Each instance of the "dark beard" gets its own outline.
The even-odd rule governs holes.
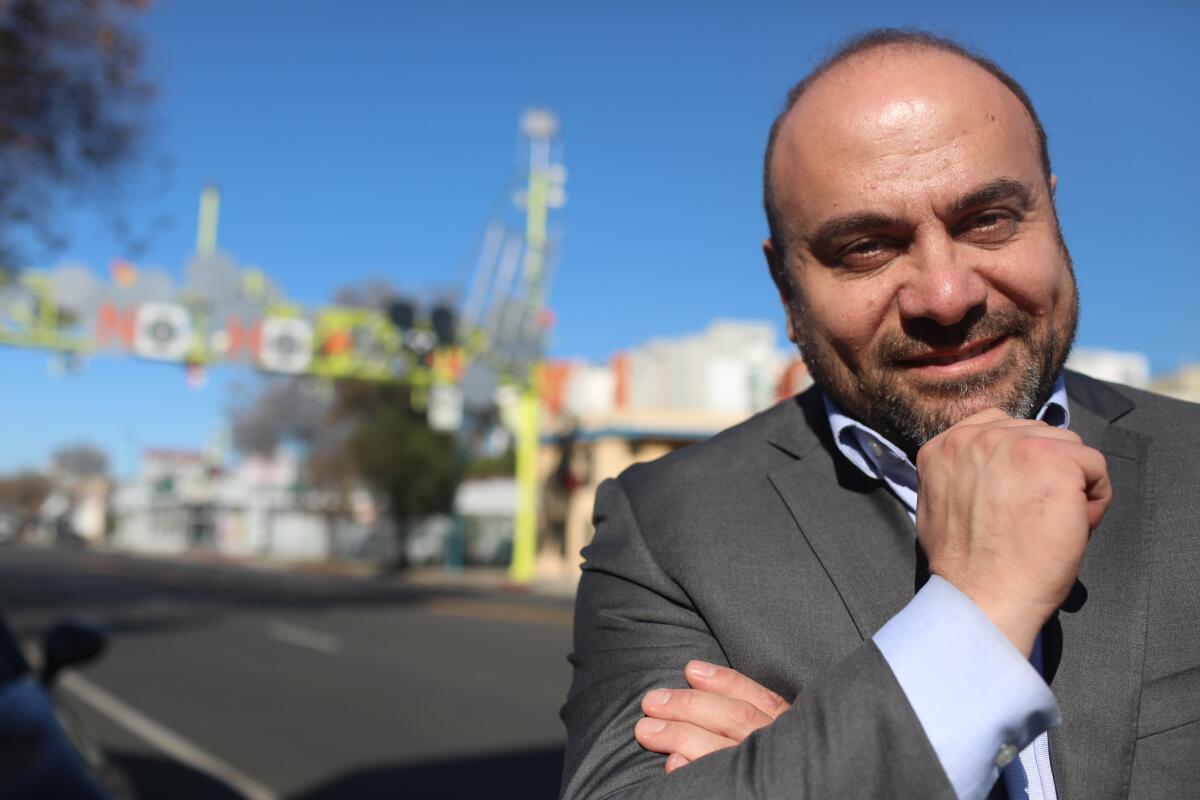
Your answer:
[[[827,342],[818,341],[806,324],[803,306],[793,302],[792,317],[796,340],[815,384],[829,395],[845,412],[881,434],[913,458],[919,447],[976,410],[972,403],[1003,381],[1011,378],[1013,388],[993,403],[1015,418],[1032,418],[1045,402],[1070,350],[1077,329],[1077,294],[1062,331],[1051,327],[1039,333],[1035,316],[1016,308],[988,312],[979,307],[953,326],[942,326],[925,319],[908,322],[902,331],[883,335],[858,374],[847,372]],[[900,363],[936,348],[958,347],[969,342],[1008,336],[1010,349],[1003,362],[987,372],[956,381],[915,381]]]

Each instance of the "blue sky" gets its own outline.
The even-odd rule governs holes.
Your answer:
[[[139,263],[180,273],[194,245],[197,196],[204,183],[215,180],[224,192],[219,244],[245,265],[260,265],[300,303],[325,303],[338,287],[380,276],[416,293],[463,283],[480,234],[519,169],[516,140],[520,111],[534,104],[553,108],[561,117],[569,202],[558,216],[565,235],[551,304],[557,315],[551,354],[599,359],[650,337],[697,331],[715,317],[782,320],[761,256],[760,161],[767,128],[787,88],[843,36],[874,25],[915,25],[957,37],[994,57],[1028,88],[1049,133],[1062,221],[1079,273],[1083,307],[1079,344],[1145,352],[1157,373],[1200,358],[1200,270],[1196,269],[1194,189],[1200,182],[1196,144],[1200,118],[1200,4],[964,3],[602,2],[267,2],[263,0],[159,0],[144,20],[151,78],[159,87],[148,159],[124,185],[63,213],[71,244],[63,256],[103,271],[125,249],[106,221],[116,209],[137,221],[170,218],[174,223],[154,233]],[[221,429],[231,399],[258,379],[236,367],[214,369],[204,390],[188,389],[178,368],[97,357],[78,374],[55,378],[43,354],[3,349],[0,354],[7,385],[0,470],[40,465],[57,445],[86,439],[107,449],[122,473],[131,470],[142,447],[203,447]],[[152,166],[161,156],[171,164],[161,176]]]

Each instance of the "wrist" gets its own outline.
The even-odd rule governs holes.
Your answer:
[[[1036,639],[1050,613],[1041,604],[1029,603],[1014,599],[1013,593],[989,591],[981,587],[958,582],[943,575],[942,577],[954,585],[976,605],[988,619],[1023,656],[1029,657]]]
[[[1019,608],[1013,603],[998,602],[977,598],[964,591],[1013,646],[1027,658],[1031,655],[1034,643],[1045,621],[1025,608]]]

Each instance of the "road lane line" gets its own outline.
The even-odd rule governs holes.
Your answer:
[[[442,598],[429,601],[422,606],[427,612],[436,615],[554,625],[570,627],[573,623],[574,611],[568,608],[557,608],[490,601]]]
[[[268,638],[282,642],[311,649],[328,654],[337,653],[341,648],[339,639],[333,635],[307,628],[282,622],[273,622],[268,625],[267,634]]]
[[[68,672],[61,675],[58,680],[60,686],[82,701],[174,759],[211,776],[244,795],[247,800],[279,800],[279,794],[263,785],[244,773],[133,708],[77,673]]]

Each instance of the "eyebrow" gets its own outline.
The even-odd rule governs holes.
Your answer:
[[[1004,177],[990,182],[967,194],[956,199],[951,205],[951,210],[957,213],[974,208],[1002,201],[1014,202],[1024,210],[1028,209],[1032,201],[1032,192],[1025,184],[1015,179]]]
[[[865,212],[855,213],[833,218],[822,223],[808,240],[810,249],[820,257],[822,253],[831,249],[835,240],[853,234],[868,230],[911,228],[911,224],[901,219],[882,214]]]

